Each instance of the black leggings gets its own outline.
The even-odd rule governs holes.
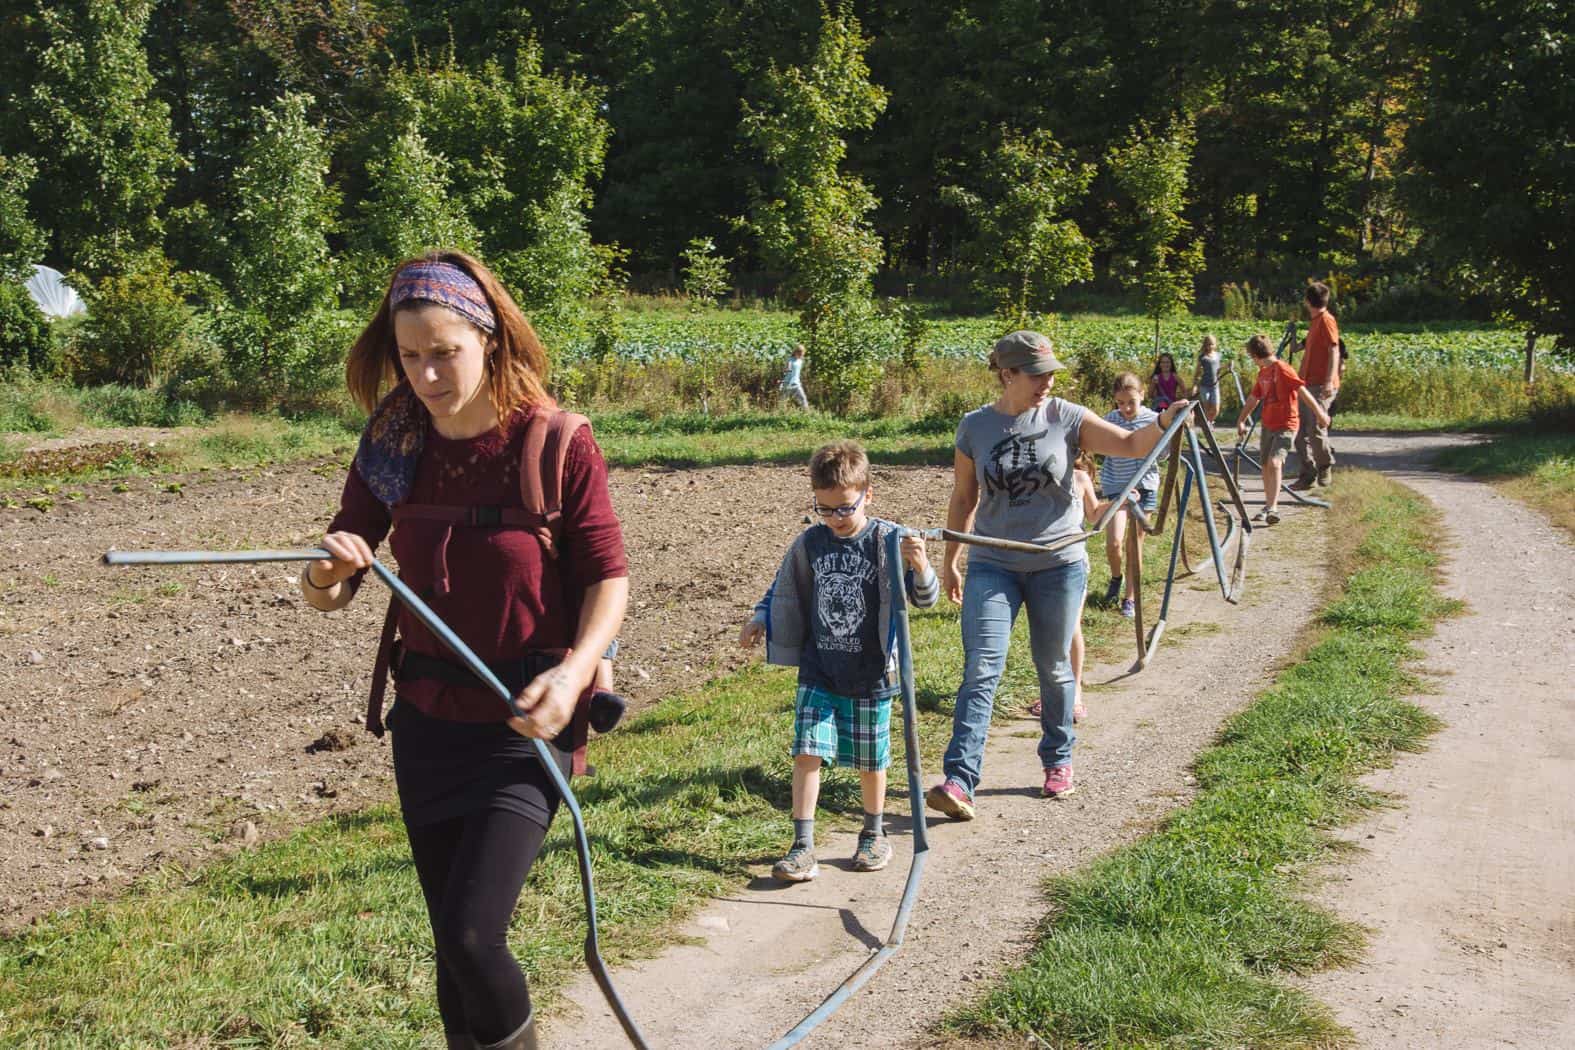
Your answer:
[[[437,997],[445,1032],[469,1033],[482,1044],[501,1041],[522,1026],[532,1009],[524,974],[505,943],[509,924],[526,877],[540,851],[547,829],[538,819],[500,810],[482,810],[445,821],[407,828],[411,850],[433,928],[437,962]]]

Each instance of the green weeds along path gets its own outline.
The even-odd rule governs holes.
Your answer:
[[[981,1001],[952,1018],[949,1026],[966,1037],[1031,1034],[1050,1046],[1203,1048],[1225,1047],[1327,1047],[1345,1040],[1324,1006],[1273,978],[1279,973],[1306,971],[1349,962],[1361,941],[1359,929],[1297,898],[1297,879],[1332,848],[1325,831],[1384,801],[1357,783],[1362,773],[1391,760],[1397,751],[1416,750],[1436,723],[1429,714],[1399,698],[1417,687],[1404,665],[1416,654],[1411,643],[1451,608],[1435,589],[1430,508],[1421,497],[1376,475],[1352,474],[1340,482],[1334,529],[1342,548],[1331,552],[1332,578],[1348,578],[1322,614],[1322,633],[1261,699],[1227,723],[1219,743],[1196,760],[1200,796],[1156,833],[1075,874],[1050,881],[1051,915],[1030,958]]]

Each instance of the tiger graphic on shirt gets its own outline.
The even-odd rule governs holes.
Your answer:
[[[812,560],[817,620],[816,647],[823,652],[859,653],[863,651],[862,630],[869,611],[865,590],[876,578],[876,567],[856,546],[830,550]]]

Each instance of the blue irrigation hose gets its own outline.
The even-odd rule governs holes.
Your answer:
[[[581,809],[567,781],[542,740],[531,738],[536,754],[570,812],[574,830],[582,892],[587,918],[587,931],[584,950],[588,967],[632,1045],[640,1050],[648,1050],[648,1046],[613,985],[599,950],[597,911],[590,852]],[[417,617],[480,679],[502,699],[514,716],[525,717],[511,693],[458,635],[391,570],[374,558],[370,568]],[[329,550],[313,549],[214,552],[200,551],[110,551],[103,556],[104,563],[110,565],[248,563],[322,560],[333,557]]]
[[[855,992],[867,982],[902,945],[908,920],[917,897],[929,848],[921,780],[915,682],[903,564],[899,543],[907,535],[920,535],[914,530],[895,529],[888,536],[886,553],[892,598],[904,717],[904,738],[912,815],[913,855],[903,894],[889,934],[884,944],[792,1029],[769,1046],[767,1050],[785,1050],[796,1045],[840,1007]]]
[[[1176,576],[1176,569],[1182,543],[1186,509],[1190,498],[1192,475],[1190,469],[1183,472],[1182,488],[1176,506],[1176,526],[1159,615],[1139,656],[1139,669],[1144,668],[1151,661],[1166,630],[1170,603]]]
[[[1177,503],[1177,526],[1173,540],[1167,575],[1167,580],[1158,617],[1158,624],[1162,624],[1167,620],[1176,574],[1176,570],[1183,538],[1183,529],[1184,515],[1190,499],[1192,484],[1192,474],[1189,470],[1183,472],[1181,491]]]
[[[1201,451],[1195,435],[1189,431],[1188,441],[1191,460],[1187,465],[1199,488],[1199,496],[1205,528],[1222,595],[1228,603],[1238,604],[1241,597],[1247,547],[1250,536],[1250,523],[1244,522],[1234,569],[1227,574],[1223,550],[1237,530],[1235,520],[1227,517],[1230,528],[1224,540],[1220,541],[1208,492]]]

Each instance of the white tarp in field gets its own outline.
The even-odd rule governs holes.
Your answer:
[[[34,265],[35,274],[26,282],[25,287],[36,304],[44,314],[52,318],[64,317],[86,313],[86,308],[79,296],[65,281],[64,276],[54,269],[40,265]]]

